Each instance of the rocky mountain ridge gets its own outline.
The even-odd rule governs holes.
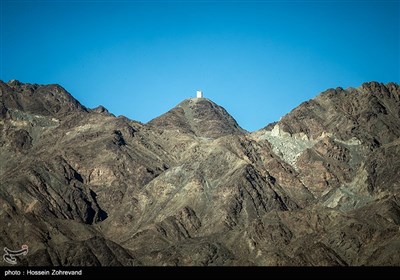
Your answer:
[[[224,109],[208,99],[187,99],[168,112],[146,124],[114,116],[103,107],[88,110],[60,86],[23,84],[17,81],[0,82],[0,222],[3,226],[0,236],[0,246],[19,249],[23,243],[29,245],[29,255],[17,258],[20,265],[239,265],[399,265],[400,223],[399,191],[400,164],[397,159],[400,154],[400,85],[393,83],[384,84],[375,82],[364,83],[358,88],[330,89],[297,107],[278,122],[252,133],[243,130]]]

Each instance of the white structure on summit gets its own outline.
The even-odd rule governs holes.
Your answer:
[[[197,98],[203,98],[203,92],[201,90],[197,90],[196,94]]]

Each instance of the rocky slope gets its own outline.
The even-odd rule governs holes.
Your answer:
[[[33,85],[12,81],[0,82],[0,247],[21,248],[22,243],[29,245],[29,255],[18,257],[18,265],[327,265],[400,265],[400,201],[399,197],[400,167],[400,86],[396,84],[366,83],[357,88],[331,89],[302,104],[277,122],[253,133],[244,131],[225,110],[208,99],[187,99],[163,115],[145,124],[114,116],[101,106],[95,109],[85,108],[59,85]]]

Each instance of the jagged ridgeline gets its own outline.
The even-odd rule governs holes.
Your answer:
[[[230,265],[400,265],[400,209],[399,205],[400,175],[400,85],[393,83],[384,84],[375,82],[364,83],[358,88],[330,89],[297,107],[279,121],[253,133],[243,130],[226,110],[206,98],[193,98],[185,100],[163,115],[145,124],[111,114],[103,107],[88,110],[60,86],[28,84],[12,81],[0,82],[0,248],[18,249],[24,244],[29,245],[29,254],[17,256],[17,265],[82,265],[86,266],[99,265]]]

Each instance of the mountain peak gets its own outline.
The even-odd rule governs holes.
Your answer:
[[[341,139],[346,141],[354,137],[373,146],[379,145],[376,143],[388,143],[397,139],[400,135],[400,115],[399,111],[400,105],[400,86],[395,83],[389,83],[385,84],[371,81],[364,83],[357,88],[352,88],[344,89],[339,87],[335,89],[329,89],[323,92],[314,98],[301,104],[286,115],[277,123],[282,131],[293,135],[303,133],[311,139],[316,139],[325,133],[330,133]],[[268,126],[271,131],[274,126]]]
[[[148,125],[161,128],[164,130],[178,130],[185,133],[193,134],[199,137],[216,138],[227,135],[234,134],[242,134],[246,132],[240,127],[232,116],[222,107],[207,98],[190,98],[183,101],[166,113],[150,121]]]
[[[29,113],[46,116],[60,116],[68,114],[73,111],[78,111],[83,112],[87,109],[82,105],[70,94],[61,86],[56,84],[44,85],[22,83],[16,80],[12,80],[7,83],[0,81],[0,94],[1,100],[5,107],[9,109],[20,110]]]

